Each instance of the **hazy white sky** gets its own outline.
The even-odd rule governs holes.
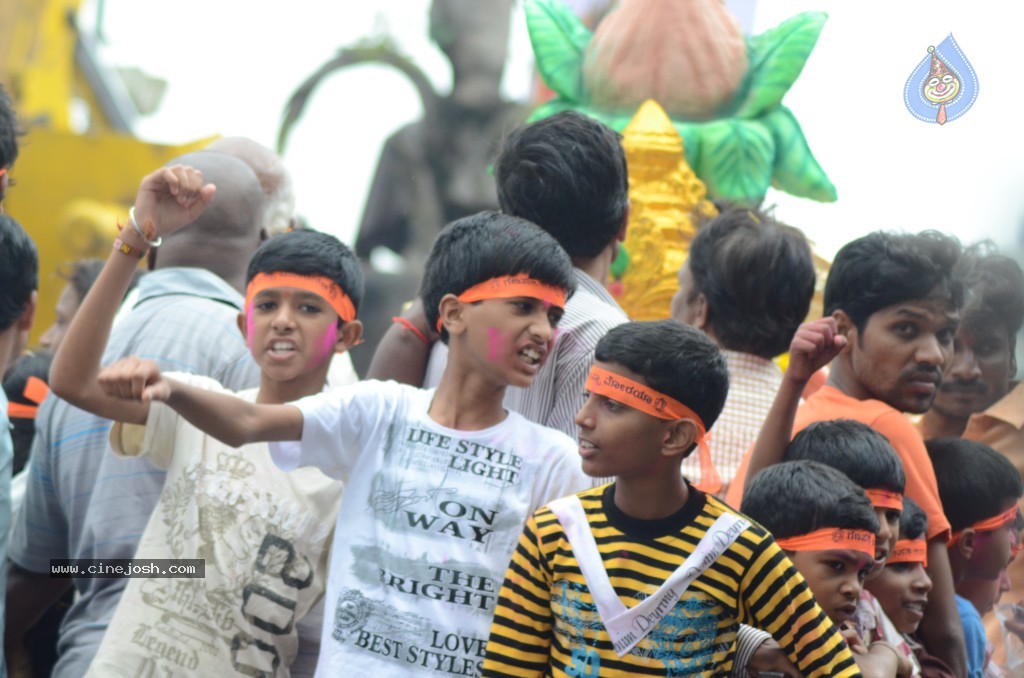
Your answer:
[[[812,150],[837,186],[840,198],[835,204],[819,204],[772,192],[767,202],[777,204],[777,217],[804,229],[828,256],[849,239],[881,227],[914,231],[935,227],[971,242],[989,236],[1004,244],[1018,238],[1024,217],[1024,137],[1016,127],[1024,109],[1017,48],[1024,5],[929,0],[844,2],[763,0],[755,5],[754,32],[760,32],[805,9],[824,9],[831,16],[804,73],[784,101],[798,116]],[[180,0],[172,5],[106,0],[104,59],[112,65],[134,65],[169,82],[161,110],[139,123],[137,132],[147,140],[178,143],[213,134],[246,135],[273,147],[284,103],[296,86],[340,47],[385,31],[423,67],[438,88],[445,91],[450,81],[447,62],[426,36],[429,0],[365,0],[359,3],[292,0],[284,5],[236,0]],[[318,91],[293,134],[285,159],[295,176],[298,207],[313,226],[352,242],[382,139],[420,114],[419,98],[404,77],[385,67],[364,66],[335,75]],[[928,48],[952,32],[976,71],[981,86],[976,104],[968,113],[942,127],[919,122],[903,108],[903,85]],[[512,97],[526,97],[533,65],[520,2],[517,6],[505,90]],[[93,24],[96,6],[86,3],[79,18],[84,28]]]

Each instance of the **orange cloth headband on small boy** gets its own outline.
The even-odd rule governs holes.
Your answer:
[[[996,516],[974,523],[969,527],[976,532],[984,532],[993,531],[1008,526],[1016,521],[1018,510],[1016,505],[1006,511]],[[948,544],[952,545],[958,540],[962,533],[962,530],[953,534]]]
[[[912,563],[921,563],[927,568],[927,543],[925,539],[904,540],[897,541],[893,550],[887,560],[887,564],[907,562]]]
[[[666,420],[689,419],[696,425],[698,432],[696,439],[702,478],[698,488],[707,493],[716,493],[721,489],[722,481],[713,464],[708,443],[710,437],[701,418],[692,410],[678,401],[647,386],[635,381],[593,365],[588,376],[587,385],[588,390],[660,419]]]
[[[891,509],[903,511],[903,498],[901,494],[882,489],[866,489],[865,493],[875,508],[880,508]]]
[[[469,303],[491,299],[522,297],[534,298],[561,309],[565,307],[567,294],[565,289],[543,283],[530,277],[524,273],[511,276],[505,276],[493,278],[473,286],[462,292],[457,298],[464,303]],[[442,328],[442,321],[438,317],[437,328],[439,333]]]
[[[825,528],[803,535],[777,540],[777,544],[785,551],[816,551],[839,550],[853,550],[865,553],[873,558],[875,553],[875,535],[865,530],[857,530],[841,528]]]
[[[47,384],[41,379],[32,375],[27,379],[23,394],[25,398],[37,405],[29,405],[21,403],[8,402],[8,417],[12,419],[35,419],[38,411],[38,405],[41,404],[48,394],[50,390]]]
[[[313,293],[324,299],[336,312],[343,322],[351,322],[357,317],[354,305],[339,285],[329,278],[322,276],[310,276],[284,272],[258,273],[249,283],[246,290],[245,309],[249,309],[255,296],[260,292],[273,287],[292,287]]]

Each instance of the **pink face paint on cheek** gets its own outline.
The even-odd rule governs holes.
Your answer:
[[[317,343],[315,361],[316,365],[320,365],[334,353],[338,338],[338,327],[335,322],[327,330]]]
[[[497,328],[489,327],[487,331],[488,335],[488,359],[492,361],[497,361],[501,354],[501,332]]]

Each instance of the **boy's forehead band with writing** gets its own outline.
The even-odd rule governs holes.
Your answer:
[[[356,312],[353,303],[337,283],[325,276],[302,275],[284,272],[265,272],[255,275],[247,286],[245,304],[246,311],[250,308],[254,298],[257,294],[269,288],[280,287],[290,287],[300,289],[314,294],[325,300],[336,312],[343,322],[352,322],[356,317]]]
[[[701,418],[691,409],[682,403],[643,384],[593,365],[588,376],[587,385],[588,390],[663,420],[689,419],[696,425],[698,432],[696,440],[701,471],[701,482],[698,486],[703,492],[716,493],[721,489],[722,482],[712,462],[709,444],[709,435]]]
[[[875,508],[886,509],[903,510],[903,497],[901,494],[882,489],[866,489],[865,493]]]
[[[566,290],[558,287],[546,284],[531,278],[526,274],[518,274],[513,276],[504,276],[491,279],[470,287],[457,297],[460,301],[468,303],[490,299],[521,297],[530,297],[546,302],[553,306],[564,309],[566,301]]]
[[[464,303],[469,303],[491,299],[526,297],[537,299],[563,310],[566,303],[567,293],[565,289],[543,283],[524,274],[518,274],[513,276],[504,276],[493,278],[473,286],[467,289],[456,297]],[[437,323],[437,330],[441,332],[442,324],[440,317]]]
[[[907,562],[912,563],[921,563],[927,568],[927,542],[923,539],[915,539],[913,540],[898,540],[892,552],[887,560],[887,564]]]
[[[983,532],[994,531],[1012,524],[1016,521],[1018,510],[1016,505],[996,516],[975,523],[970,526],[975,532]],[[949,545],[956,543],[962,534],[962,530],[953,534],[949,542]]]
[[[805,535],[776,540],[781,549],[788,551],[817,551],[840,550],[852,550],[865,553],[873,558],[875,553],[875,535],[868,531],[842,528],[824,528]]]

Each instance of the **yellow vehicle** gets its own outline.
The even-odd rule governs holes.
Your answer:
[[[123,223],[141,177],[174,157],[207,145],[211,138],[180,146],[151,144],[133,136],[132,123],[139,114],[120,77],[98,63],[91,39],[76,28],[76,16],[82,0],[0,0],[0,80],[14,101],[26,133],[19,142],[21,151],[11,174],[18,184],[9,191],[3,207],[32,235],[40,251],[40,281],[39,306],[31,343],[53,322],[55,303],[64,285],[57,272],[76,259],[84,257],[105,257],[120,219]]]

